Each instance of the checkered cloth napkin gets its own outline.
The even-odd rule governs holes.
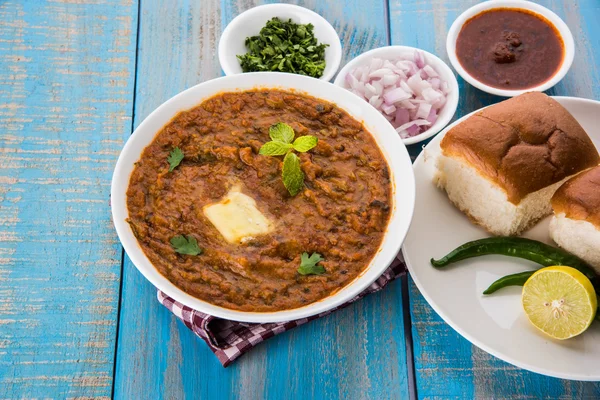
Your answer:
[[[285,332],[318,318],[324,317],[337,310],[345,307],[369,294],[379,291],[390,282],[406,273],[406,266],[400,253],[388,268],[377,280],[361,293],[347,302],[331,310],[306,318],[285,322],[252,324],[226,320],[202,313],[186,306],[174,300],[159,290],[157,294],[158,300],[198,336],[203,339],[225,368],[239,357],[261,342],[281,333]]]

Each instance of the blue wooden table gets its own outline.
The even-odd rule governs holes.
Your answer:
[[[122,251],[111,222],[108,202],[111,173],[121,148],[134,128],[159,104],[185,88],[221,75],[215,50],[223,27],[237,14],[259,3],[248,0],[47,0],[0,0],[0,398],[59,398],[177,399],[344,398],[600,398],[600,384],[563,381],[526,372],[492,357],[464,340],[438,317],[407,278],[393,283],[388,288],[328,317],[269,340],[225,370],[206,346],[157,302],[155,289],[140,275]],[[342,0],[328,1],[307,0],[300,3],[329,19],[341,36],[345,61],[369,49],[392,43],[421,47],[446,59],[445,37],[452,20],[475,1]],[[560,15],[573,31],[577,56],[570,72],[550,93],[600,99],[600,1],[544,0],[544,4]],[[457,117],[498,100],[460,81],[461,96]],[[414,156],[421,150],[418,145],[410,149]]]

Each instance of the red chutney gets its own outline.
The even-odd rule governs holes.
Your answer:
[[[545,82],[555,75],[562,64],[564,57],[564,44],[562,38],[554,25],[542,16],[525,9],[511,8],[495,8],[483,12],[466,21],[459,33],[456,44],[456,55],[462,67],[478,81],[497,88],[511,90],[532,88]]]

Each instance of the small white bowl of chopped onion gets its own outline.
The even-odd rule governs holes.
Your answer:
[[[412,47],[402,46],[388,46],[371,50],[360,55],[344,66],[335,79],[334,84],[347,89],[370,104],[383,114],[396,130],[405,144],[413,144],[429,138],[442,130],[451,120],[457,109],[459,94],[458,84],[454,74],[447,64],[433,54]]]

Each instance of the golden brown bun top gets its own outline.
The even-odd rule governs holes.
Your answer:
[[[551,202],[555,213],[565,213],[566,217],[577,220],[585,220],[595,225],[597,229],[600,229],[600,166],[593,168],[581,173],[565,182],[556,192],[552,198]]]
[[[530,92],[496,104],[478,112],[450,130],[441,141],[441,147],[445,156],[460,157],[486,177],[500,186],[507,194],[508,200],[517,205],[527,195],[559,181],[582,170],[598,165],[600,158],[597,151],[588,135],[570,113],[556,101],[540,92]]]

